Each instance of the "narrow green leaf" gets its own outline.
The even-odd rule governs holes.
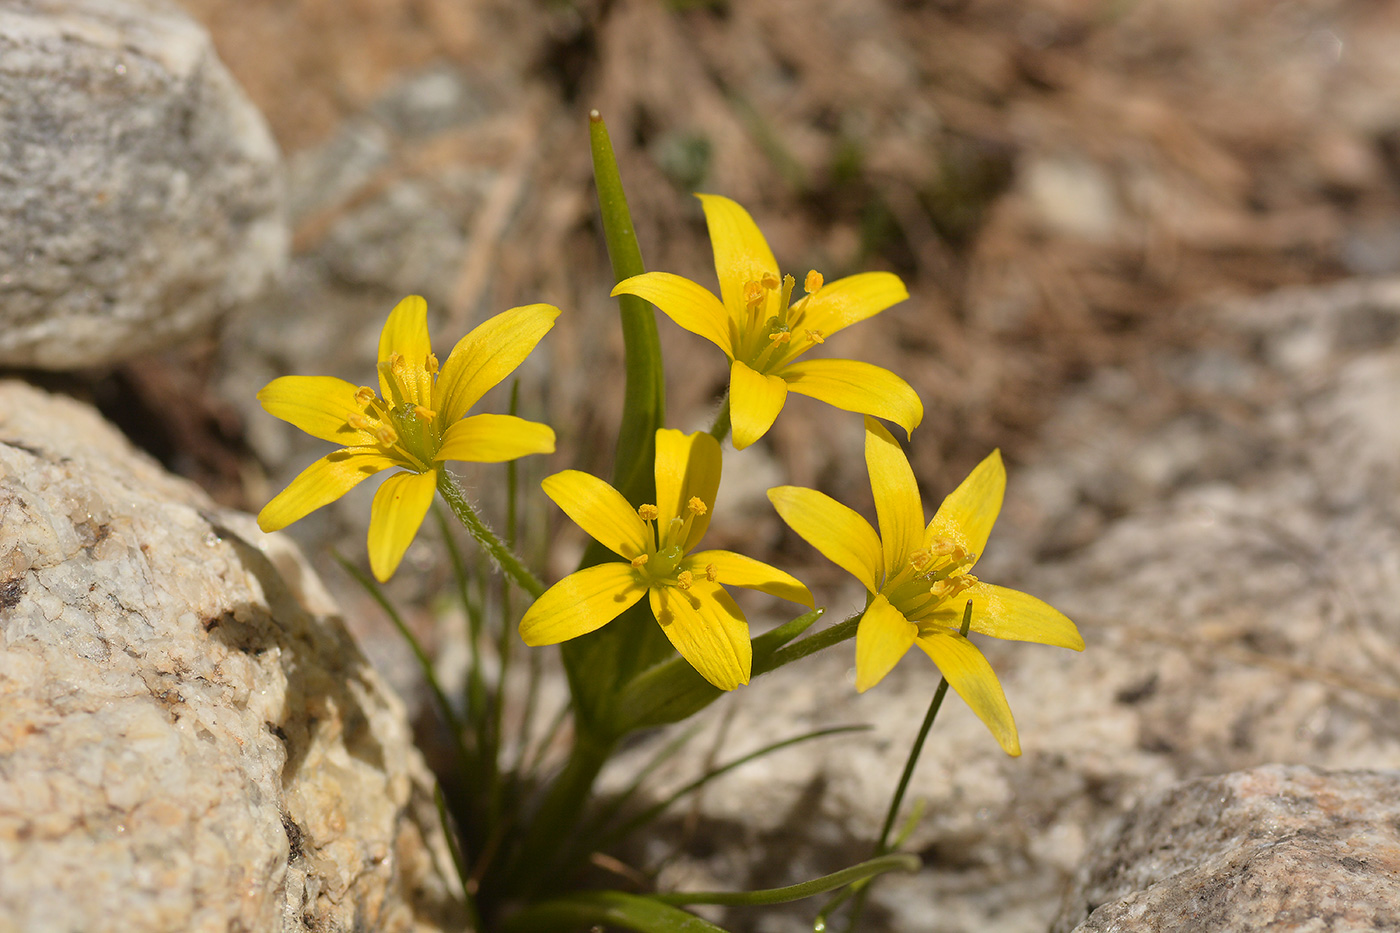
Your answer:
[[[598,891],[577,894],[534,905],[506,918],[501,927],[502,933],[557,933],[561,930],[585,929],[594,926],[612,926],[641,933],[726,933],[723,929],[696,916],[652,898],[615,891]]]
[[[680,892],[651,895],[656,901],[679,906],[700,904],[730,906],[758,906],[789,902],[821,894],[892,871],[915,872],[922,866],[917,856],[906,854],[894,854],[872,859],[816,879],[785,887],[744,892]]]

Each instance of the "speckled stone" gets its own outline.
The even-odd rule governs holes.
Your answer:
[[[10,0],[0,6],[0,219],[0,365],[63,370],[108,364],[206,330],[220,314],[257,294],[285,266],[289,236],[283,215],[280,156],[264,121],[220,62],[204,29],[167,0]]]
[[[1186,782],[1142,801],[1090,853],[1052,929],[1053,933],[1151,933],[1192,929],[1234,933],[1264,930],[1341,933],[1400,929],[1400,772],[1327,772],[1305,767],[1271,766]]]
[[[350,640],[328,595],[283,537],[262,535],[249,516],[217,508],[196,488],[163,472],[84,405],[10,381],[0,386],[0,931],[374,931],[413,933],[463,929],[461,902],[433,801],[431,779],[415,749],[403,711]]]

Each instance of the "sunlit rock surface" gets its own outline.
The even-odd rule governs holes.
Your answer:
[[[0,930],[166,931],[227,930],[404,931],[461,930],[459,893],[434,805],[431,780],[417,754],[401,707],[350,640],[322,586],[281,536],[263,536],[249,516],[220,509],[189,484],[164,473],[85,406],[12,382],[0,383],[0,896]]]
[[[263,120],[217,58],[206,31],[167,0],[15,0],[0,7],[0,193],[0,365],[62,370],[109,364],[208,329],[221,313],[257,294],[285,265],[289,233],[283,218],[279,154]]]
[[[1400,905],[1400,772],[1324,772],[1304,767],[1268,766],[1212,778],[1201,778],[1178,785],[1139,804],[1090,853],[1051,933],[1106,933],[1129,930],[1140,933],[1194,929],[1236,933],[1266,929],[1324,930],[1347,933],[1394,928]]]

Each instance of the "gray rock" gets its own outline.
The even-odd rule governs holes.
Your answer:
[[[1142,802],[1091,851],[1051,933],[1119,933],[1206,929],[1228,933],[1269,929],[1347,931],[1395,930],[1400,924],[1400,772],[1327,772],[1305,767],[1267,767],[1185,782]]]
[[[415,750],[404,712],[348,637],[327,594],[283,536],[263,536],[247,515],[219,509],[186,482],[167,475],[82,404],[13,382],[0,382],[0,865],[0,930],[375,930],[425,932],[463,928],[460,895],[433,802],[432,780]]]
[[[1007,499],[978,576],[1039,595],[1077,621],[1088,645],[1084,653],[982,639],[1020,726],[1024,756],[1007,759],[962,702],[946,703],[910,789],[928,808],[907,846],[924,857],[924,872],[882,880],[871,889],[871,927],[903,931],[1043,933],[1093,836],[1141,796],[1189,778],[1282,763],[1333,769],[1400,768],[1400,735],[1392,725],[1400,690],[1400,497],[1400,283],[1385,280],[1286,292],[1216,310],[1207,348],[1164,353],[1139,371],[1102,372],[1047,425],[1043,452],[1030,464],[1010,464]],[[686,831],[697,855],[669,858],[662,884],[706,889],[781,885],[840,868],[866,856],[938,676],[924,657],[913,651],[879,687],[857,697],[850,687],[850,644],[759,680],[716,705],[703,720],[707,730],[663,770],[652,793],[660,797],[708,766],[810,728],[848,722],[871,722],[874,732],[792,748],[731,773],[707,790],[694,817],[664,825],[638,858],[660,861]],[[731,912],[724,919],[735,930],[810,930],[811,906],[784,915]],[[860,607],[862,594],[851,587],[817,592],[837,619]],[[641,761],[657,747],[647,743],[632,752]],[[621,770],[608,774],[609,787],[622,786]]]
[[[16,0],[0,10],[0,194],[0,365],[62,370],[106,364],[178,341],[209,327],[221,313],[255,295],[285,266],[289,237],[283,216],[279,153],[264,122],[217,58],[205,30],[166,0]]]

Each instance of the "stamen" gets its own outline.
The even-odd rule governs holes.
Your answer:
[[[405,361],[403,355],[397,352],[389,354],[388,363],[391,371],[397,376],[402,376],[405,366]]]
[[[710,582],[715,582],[717,579],[717,575],[718,569],[716,563],[710,562],[705,568],[706,579]]]
[[[691,496],[687,504],[687,509],[693,514],[698,516],[707,514],[708,508],[706,503],[698,497]]]
[[[681,571],[677,577],[677,586],[683,590],[688,590],[693,584],[693,575],[691,571]]]
[[[808,295],[812,295],[818,292],[822,288],[824,283],[823,276],[815,270],[810,270],[805,277],[804,288]]]
[[[940,537],[930,543],[929,552],[934,556],[943,557],[952,555],[957,549],[957,545],[951,539],[944,537]]]
[[[910,556],[910,565],[916,572],[921,574],[927,570],[934,557],[928,549],[920,548],[912,552]]]
[[[372,422],[362,414],[356,413],[351,413],[347,418],[347,424],[353,429],[361,431],[367,431],[371,429]]]
[[[772,343],[779,344],[785,344],[791,341],[791,333],[786,330],[781,330],[776,332],[769,334],[769,339]]]
[[[764,273],[760,281],[761,286],[766,289],[771,290],[775,289],[779,286],[780,282],[777,276],[772,273]]]
[[[416,417],[424,421],[432,421],[435,417],[436,413],[430,409],[420,405],[413,405],[413,411]]]
[[[765,295],[764,287],[759,282],[753,281],[748,281],[744,287],[744,298],[747,305],[752,306],[759,304],[763,299]]]
[[[641,519],[646,522],[655,521],[659,515],[659,510],[655,504],[644,504],[638,508],[638,514]]]
[[[641,569],[649,560],[649,555],[643,554],[635,558],[630,562],[632,567],[635,569]]]
[[[398,435],[394,430],[386,425],[380,425],[374,432],[376,438],[382,445],[387,447],[396,444],[398,440]]]
[[[436,375],[439,371],[439,362],[437,357],[433,353],[429,352],[426,357],[425,366],[427,372],[431,375]]]
[[[824,343],[824,336],[821,331],[809,329],[804,332],[804,335],[814,344],[820,345]]]
[[[359,387],[354,396],[356,403],[362,406],[368,406],[376,397],[375,391],[367,387]]]

